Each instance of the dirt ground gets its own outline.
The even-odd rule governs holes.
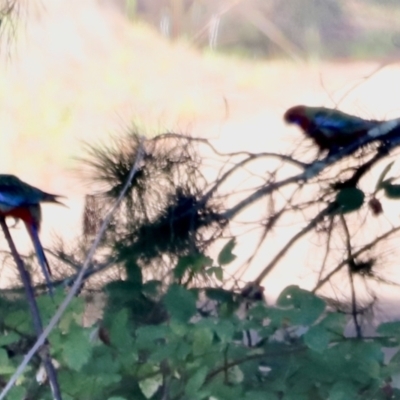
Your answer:
[[[89,190],[80,179],[78,157],[82,155],[82,141],[94,142],[107,139],[109,134],[118,134],[129,128],[133,121],[142,132],[151,135],[167,130],[174,130],[212,139],[221,151],[286,151],[299,137],[299,132],[282,124],[282,115],[286,108],[298,103],[330,106],[339,104],[341,109],[368,118],[387,118],[400,115],[400,63],[386,64],[382,61],[299,64],[287,61],[251,61],[205,52],[201,53],[183,42],[172,43],[145,25],[131,23],[115,11],[99,6],[95,0],[43,1],[36,8],[32,7],[17,28],[16,36],[3,45],[3,60],[0,81],[0,134],[3,142],[0,148],[0,168],[3,173],[12,173],[44,190],[67,196],[67,208],[49,205],[44,207],[43,243],[50,244],[55,233],[67,240],[72,239],[80,228],[84,194]],[[285,273],[272,274],[265,285],[268,296],[275,297],[285,285],[295,282],[310,288],[316,277],[302,268],[312,257],[305,242],[291,251],[285,262]],[[249,235],[239,242],[237,266],[246,257],[254,242],[254,237]],[[28,248],[29,242],[21,226],[15,233],[20,248]],[[267,262],[261,258],[247,273],[246,278],[253,278]],[[12,275],[2,270],[0,286],[6,286]],[[287,238],[287,234],[275,240],[271,248],[275,249]],[[254,207],[246,216],[257,215],[258,209]],[[266,258],[271,255],[270,249],[265,249]]]

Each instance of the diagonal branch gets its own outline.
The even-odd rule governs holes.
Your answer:
[[[27,299],[33,321],[34,328],[38,337],[42,334],[43,328],[39,310],[37,304],[33,290],[29,274],[25,268],[25,266],[17,250],[7,225],[4,217],[0,217],[0,224],[5,236],[7,242],[20,274],[24,286]],[[46,343],[40,353],[42,359],[50,382],[50,386],[55,400],[61,400],[61,393],[58,382],[56,371],[52,362]]]
[[[260,284],[264,278],[268,275],[277,264],[280,260],[295,243],[306,234],[314,228],[315,228],[317,224],[321,222],[324,218],[326,216],[331,212],[336,205],[333,203],[331,203],[323,210],[305,227],[289,240],[285,246],[281,250],[273,259],[262,271],[254,281],[256,284]]]

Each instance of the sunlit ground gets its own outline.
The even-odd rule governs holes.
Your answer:
[[[199,53],[184,42],[171,43],[146,26],[138,24],[134,25],[110,9],[102,9],[92,1],[67,2],[50,0],[41,2],[37,10],[33,7],[17,28],[17,34],[4,49],[0,82],[0,136],[0,168],[3,173],[13,173],[47,191],[66,195],[69,208],[45,205],[43,242],[50,245],[55,232],[66,239],[74,237],[80,228],[83,195],[87,190],[75,169],[80,167],[76,158],[82,155],[82,140],[95,143],[111,134],[122,134],[134,121],[141,132],[150,135],[169,130],[212,138],[222,151],[244,150],[257,151],[284,151],[292,148],[301,136],[297,129],[284,126],[281,117],[286,108],[298,103],[331,106],[338,104],[341,109],[368,118],[387,118],[400,115],[400,64],[384,64],[379,61],[303,64],[286,61],[248,61],[209,52]],[[293,249],[265,284],[267,294],[274,298],[286,284],[296,282],[308,288],[315,282],[315,275],[304,267],[312,262],[313,257],[306,240]],[[264,253],[246,274],[246,278],[253,278],[294,231],[290,229],[264,248]],[[237,265],[250,254],[255,238],[248,236],[235,251],[238,255]],[[29,242],[21,226],[16,235],[20,248],[27,246]],[[391,204],[393,221],[398,217],[397,204]],[[248,216],[258,216],[259,206],[247,212]],[[0,284],[7,285],[7,274],[3,274]],[[268,170],[267,164],[261,169]]]

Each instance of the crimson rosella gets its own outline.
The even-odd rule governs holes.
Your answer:
[[[51,271],[49,265],[39,238],[39,234],[41,221],[41,202],[50,202],[62,204],[57,199],[59,196],[47,193],[24,182],[15,176],[6,174],[0,174],[0,216],[5,217],[12,217],[16,219],[21,219],[24,223],[33,243],[34,248],[44,275],[50,294],[52,294]]]
[[[310,107],[302,105],[298,105],[287,110],[284,115],[284,120],[288,123],[292,123],[298,125],[308,137],[314,140],[321,151],[326,150],[332,151],[349,145],[361,137],[371,132],[373,137],[374,129],[383,124],[383,121],[371,120],[366,120],[356,116],[350,115],[338,110],[321,107]],[[374,136],[379,136],[376,132]]]

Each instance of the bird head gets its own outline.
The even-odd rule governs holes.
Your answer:
[[[288,109],[285,113],[283,117],[285,122],[291,124],[295,124],[299,126],[304,130],[307,130],[310,124],[310,118],[308,114],[308,109],[306,106],[302,105],[298,105]]]

